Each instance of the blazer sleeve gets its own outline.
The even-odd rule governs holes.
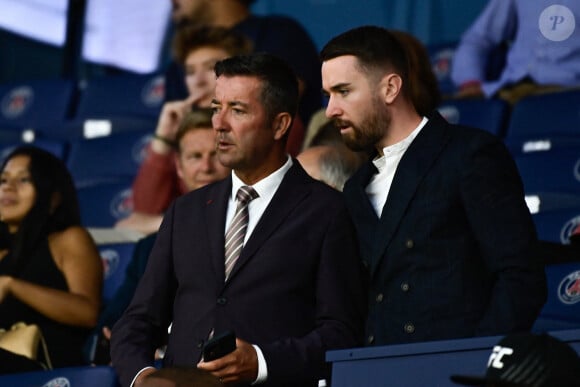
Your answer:
[[[303,375],[306,380],[329,378],[330,368],[325,362],[326,350],[362,346],[364,320],[366,316],[366,294],[362,266],[355,239],[355,231],[344,207],[335,213],[328,215],[333,217],[326,232],[322,237],[316,291],[316,305],[315,328],[303,337],[282,338],[275,342],[260,346],[267,362],[268,372],[268,385],[281,385],[286,380],[295,380],[297,375]],[[312,375],[313,370],[317,370],[318,375]]]
[[[137,287],[133,300],[113,328],[111,339],[111,359],[123,386],[129,386],[137,373],[143,368],[154,365],[154,354],[156,349],[164,344],[168,327],[172,319],[171,301],[174,299],[176,284],[173,268],[171,245],[173,219],[175,208],[173,203],[168,210],[155,241],[147,265],[145,272]]]
[[[465,169],[461,184],[461,194],[467,216],[481,250],[485,263],[491,274],[493,284],[487,309],[477,328],[476,335],[491,335],[504,332],[530,329],[545,302],[547,294],[545,274],[543,264],[536,252],[537,240],[535,227],[528,209],[525,203],[523,185],[514,162],[504,145],[498,140],[492,137],[477,137],[471,144],[469,155],[470,160],[464,162]]]

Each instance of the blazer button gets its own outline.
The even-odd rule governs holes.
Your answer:
[[[367,342],[370,344],[374,343],[375,339],[373,335],[370,335],[369,337],[368,335]]]
[[[415,329],[415,326],[411,323],[407,323],[404,325],[404,329],[406,333],[410,334],[414,333]]]
[[[226,304],[227,302],[227,298],[225,297],[221,297],[217,299],[217,303],[218,305],[222,305],[222,306]]]
[[[414,241],[411,239],[407,239],[405,243],[405,246],[409,249],[413,248],[414,246]]]
[[[410,288],[410,285],[408,283],[404,282],[402,283],[401,284],[401,290],[404,292],[408,292]]]
[[[369,268],[369,263],[365,260],[363,260],[362,263],[364,268],[367,269]]]
[[[383,301],[384,297],[382,293],[379,293],[376,297],[376,301],[377,303],[381,303]]]
[[[202,340],[198,341],[197,346],[198,349],[201,349],[203,346],[204,342],[205,341]]]

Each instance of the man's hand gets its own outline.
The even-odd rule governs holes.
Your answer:
[[[0,276],[0,302],[2,302],[10,292],[9,288],[11,283],[12,283],[12,277],[6,276]]]
[[[252,345],[240,339],[236,339],[236,350],[221,358],[208,362],[200,362],[197,368],[210,372],[225,384],[234,384],[242,382],[251,383],[256,380],[258,373],[258,360],[256,351]]]

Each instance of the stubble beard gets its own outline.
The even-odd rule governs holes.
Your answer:
[[[375,148],[376,144],[380,142],[385,135],[387,129],[390,125],[391,121],[391,117],[380,101],[373,100],[372,106],[368,113],[364,115],[364,117],[360,124],[357,125],[350,121],[335,120],[337,126],[342,126],[346,125],[350,126],[352,130],[348,132],[342,133],[342,137],[345,144],[353,151],[364,151],[366,152]]]

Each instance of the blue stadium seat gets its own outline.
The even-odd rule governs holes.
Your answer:
[[[546,150],[553,149],[559,149],[580,145],[580,116],[579,112],[580,102],[580,90],[571,90],[526,97],[515,104],[511,114],[505,138],[506,142],[515,154],[542,149]]]
[[[57,125],[67,120],[75,100],[75,85],[72,80],[54,79],[52,80],[39,80],[17,83],[13,83],[0,85],[0,128],[28,129],[36,129],[42,126],[51,125]]]
[[[93,184],[100,181],[107,181],[118,178],[134,178],[144,157],[145,149],[151,138],[151,131],[132,131],[130,132],[118,133],[108,136],[91,139],[79,139],[71,141],[69,154],[67,160],[67,165],[78,187]]]
[[[104,117],[139,117],[156,121],[164,100],[165,90],[164,79],[161,74],[146,75],[132,74],[125,74],[116,76],[96,77],[89,80],[85,86],[81,88],[81,93],[77,111],[75,117],[80,119]]]
[[[449,43],[444,43],[428,45],[426,47],[430,58],[433,71],[438,81],[440,92],[444,95],[451,95],[457,90],[450,76],[453,57],[458,42],[447,42]]]
[[[7,387],[110,387],[119,387],[120,385],[118,378],[113,368],[109,366],[86,366],[82,367],[75,367],[59,368],[48,371],[41,371],[22,373],[3,375],[0,376],[0,386]]]
[[[67,142],[63,140],[42,138],[29,142],[22,141],[21,139],[8,142],[2,142],[0,139],[0,164],[4,161],[5,157],[17,147],[23,145],[30,145],[38,147],[47,151],[51,153],[66,162],[66,160],[68,153],[68,148],[69,146]]]
[[[532,215],[535,224],[539,239],[542,240],[557,243],[568,244],[571,233],[580,223],[580,207],[572,207],[570,208],[563,208],[546,211],[541,211]]]
[[[546,266],[546,271],[548,286],[548,299],[533,327],[533,331],[540,332],[569,329],[576,329],[580,328],[580,262],[573,263],[553,264]]]
[[[135,244],[135,242],[121,242],[119,243],[107,243],[99,244],[98,248],[104,268],[104,279],[102,296],[105,304],[110,301],[119,287],[124,282],[127,266],[131,260]]]
[[[530,152],[514,154],[514,158],[520,174],[524,183],[526,193],[537,192],[554,192],[563,193],[580,194],[580,146],[569,146],[564,148]]]
[[[103,181],[90,185],[77,188],[81,215],[81,220],[83,225],[87,227],[113,227],[117,221],[129,215],[133,208],[131,189],[132,179],[117,179],[119,180]]]
[[[445,99],[438,109],[442,116],[449,122],[455,124],[461,124],[486,130],[499,137],[503,137],[505,134],[506,121],[509,114],[509,109],[508,105],[505,101],[497,99]]]

